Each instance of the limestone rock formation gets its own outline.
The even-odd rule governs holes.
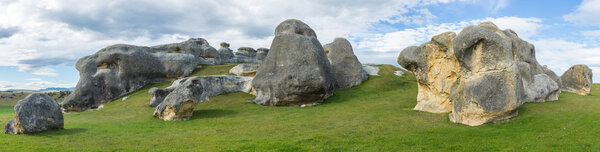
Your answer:
[[[30,133],[53,129],[62,129],[64,126],[64,122],[63,115],[60,108],[60,105],[49,96],[45,94],[41,93],[32,93],[25,98],[21,100],[15,105],[14,109],[15,115],[15,119],[11,121],[5,125],[5,133],[10,134],[17,134]]]
[[[159,88],[155,87],[151,88],[148,92],[151,98],[149,104],[151,107],[155,107],[159,105],[164,100],[166,96],[170,93],[178,86],[183,83],[184,80],[186,80],[185,78],[183,79],[179,79],[173,82],[172,85],[166,88]]]
[[[593,76],[592,71],[588,66],[582,64],[578,64],[571,67],[565,72],[563,74],[560,78],[560,79],[562,83],[561,90],[564,91],[575,93],[581,95],[589,95],[591,94],[592,84],[592,80]]]
[[[221,64],[220,53],[208,43],[205,39],[201,38],[192,38],[183,42],[170,44],[160,45],[152,47],[153,49],[158,50],[162,52],[181,53],[191,54],[198,58],[201,64]]]
[[[259,48],[255,51],[257,51],[256,55],[256,59],[261,61],[264,60],[264,59],[267,55],[269,51],[269,49],[267,48]]]
[[[331,66],[331,70],[337,84],[337,88],[349,88],[360,84],[364,81],[368,79],[366,72],[362,68],[362,64],[358,60],[358,58],[354,55],[352,47],[349,41],[344,38],[336,38],[333,42],[325,45],[323,47],[330,62]]]
[[[519,68],[515,61],[511,39],[505,35],[511,31],[506,30],[502,31],[492,24],[483,23],[478,26],[470,26],[465,28],[454,38],[453,43],[454,53],[460,65],[460,69],[459,80],[452,90],[451,97],[453,104],[453,110],[449,117],[451,121],[473,126],[480,125],[489,122],[508,119],[517,116],[518,112],[517,109],[524,101],[525,94],[522,81],[519,74]]]
[[[229,73],[236,74],[234,75],[241,76],[253,77],[255,76],[257,71],[259,67],[259,64],[240,64],[230,69]]]
[[[80,112],[91,108],[95,108],[102,104],[109,102],[123,95],[134,91],[147,84],[185,76],[191,73],[197,66],[200,59],[213,60],[217,60],[220,58],[218,53],[203,39],[191,39],[181,43],[163,45],[152,47],[137,46],[120,44],[107,47],[100,50],[92,55],[84,57],[78,60],[76,67],[80,74],[80,79],[73,93],[69,95],[61,105],[64,112]]]
[[[301,21],[293,19],[288,19],[277,26],[275,30],[275,35],[269,53],[261,64],[253,81],[252,85],[256,91],[256,99],[253,101],[258,104],[275,106],[296,105],[311,105],[321,103],[325,99],[333,95],[333,91],[335,88],[335,81],[330,69],[330,64],[322,47],[314,31],[307,25]]]
[[[249,92],[252,86],[250,86],[252,78],[247,77],[220,75],[215,76],[201,76],[185,78],[179,80],[170,87],[168,88],[173,88],[159,105],[155,108],[154,116],[166,121],[177,120],[186,120],[190,119],[193,113],[193,110],[197,103],[207,100],[209,97],[221,94],[240,91],[245,92]]]
[[[411,71],[417,79],[418,85],[417,105],[413,108],[416,110],[438,113],[443,113],[452,111],[453,107],[450,97],[452,86],[458,80],[459,64],[454,54],[452,40],[457,35],[453,32],[447,32],[435,36],[428,42],[420,46],[412,46],[404,49],[398,57],[398,63],[406,69]]]
[[[228,47],[231,45],[225,42],[222,42],[220,45],[221,48],[218,50],[220,57],[221,60],[223,61],[227,61],[231,59],[235,56],[233,53],[233,51]]]

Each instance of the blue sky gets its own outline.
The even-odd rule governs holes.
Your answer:
[[[222,0],[186,0],[169,2],[157,0],[115,0],[93,1],[63,0],[0,0],[0,90],[13,89],[37,89],[49,87],[73,87],[77,83],[79,74],[74,65],[78,58],[91,54],[108,45],[120,43],[149,46],[183,41],[192,37],[206,38],[215,48],[222,41],[231,43],[233,49],[244,46],[255,47],[269,47],[272,39],[275,26],[287,18],[294,18],[302,20],[311,26],[316,32],[322,44],[330,43],[335,37],[346,37],[352,42],[355,53],[363,63],[380,63],[397,65],[396,59],[400,51],[406,47],[426,42],[434,35],[449,31],[459,32],[463,27],[490,20],[503,29],[513,29],[524,39],[535,45],[537,59],[542,65],[546,65],[560,75],[573,64],[586,64],[594,70],[594,82],[600,82],[600,8],[600,0],[568,1],[560,0],[427,0],[375,0],[371,1],[351,0],[290,0],[284,1],[268,0],[246,1]]]

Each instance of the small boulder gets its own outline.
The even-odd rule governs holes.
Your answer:
[[[63,113],[61,112],[60,105],[49,96],[45,94],[41,93],[32,93],[25,98],[21,100],[15,105],[14,109],[15,115],[15,119],[8,122],[5,126],[5,133],[10,134],[18,134],[38,132],[46,130],[55,129],[60,129],[64,128],[64,124]]]
[[[330,64],[322,47],[314,31],[307,25],[301,21],[293,19],[289,19],[278,25],[275,30],[275,35],[269,53],[260,66],[255,77],[252,82],[252,85],[256,91],[257,98],[253,102],[263,105],[277,106],[313,104],[317,104],[322,102],[327,98],[333,95],[333,91],[336,83],[331,72]]]
[[[349,88],[360,84],[364,81],[368,79],[366,72],[362,68],[362,64],[358,60],[358,58],[354,55],[352,47],[349,41],[344,38],[335,38],[334,42],[324,45],[323,47],[330,62],[331,66],[331,70],[335,79],[337,84],[337,88]]]
[[[250,47],[240,47],[236,53],[235,51],[235,55],[239,56],[254,57],[256,56],[257,51],[254,49]]]
[[[583,64],[579,64],[571,67],[565,72],[563,74],[560,78],[561,82],[562,82],[561,86],[562,86],[561,90],[582,95],[589,95],[591,94],[593,73],[591,69],[587,66]]]
[[[236,74],[234,75],[241,76],[253,77],[255,76],[257,71],[259,67],[259,64],[240,64],[230,69],[229,73]]]
[[[221,60],[223,61],[227,61],[233,58],[234,56],[233,50],[232,50],[228,47],[231,45],[225,42],[222,42],[220,45],[221,47],[218,51],[220,55]]]
[[[227,93],[240,91],[248,93],[251,88],[250,86],[252,78],[246,77],[222,75],[217,75],[215,76],[201,76],[185,78],[179,80],[170,87],[168,88],[174,88],[155,109],[154,116],[166,121],[177,120],[187,120],[191,118],[193,114],[193,110],[197,103],[202,102],[209,99],[209,97]]]

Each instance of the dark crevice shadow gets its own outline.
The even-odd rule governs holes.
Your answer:
[[[29,133],[26,135],[35,136],[43,136],[48,137],[55,136],[72,135],[81,133],[87,131],[87,129],[81,128],[68,128],[64,129],[56,129],[48,130],[40,132],[33,133]]]
[[[191,120],[196,119],[201,119],[212,118],[221,117],[229,115],[234,115],[238,113],[238,112],[230,110],[216,109],[204,109],[202,110],[194,110],[193,116],[189,119]]]

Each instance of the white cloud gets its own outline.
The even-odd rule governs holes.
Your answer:
[[[599,26],[600,24],[600,17],[599,19],[600,13],[600,0],[583,0],[583,2],[579,5],[575,11],[563,16],[564,19],[570,22],[583,25]]]
[[[295,18],[303,20],[315,30],[322,42],[330,42],[336,37],[352,37],[360,36],[373,25],[382,22],[393,22],[392,18],[407,24],[424,24],[436,17],[423,6],[452,2],[453,0],[430,1],[426,0],[377,0],[368,2],[357,0],[292,0],[286,1],[270,0],[250,1],[216,0],[195,1],[191,0],[175,1],[150,0],[146,1],[129,1],[123,0],[103,1],[55,0],[40,1],[32,0],[0,1],[0,45],[0,57],[7,60],[0,60],[0,66],[16,66],[22,71],[38,75],[53,76],[60,75],[51,66],[59,65],[72,66],[78,58],[90,54],[108,45],[119,43],[125,43],[137,45],[155,45],[182,41],[190,37],[205,37],[213,46],[218,47],[218,43],[225,41],[230,43],[234,49],[241,46],[260,47],[269,47],[275,26],[286,18]],[[43,59],[45,62],[35,62]]]
[[[407,29],[381,34],[373,35],[357,41],[357,54],[361,61],[394,64],[396,63],[396,59],[401,50],[409,46],[418,45],[430,40],[434,36],[448,31],[452,31],[458,34],[463,28],[469,25],[475,25],[485,21],[493,21],[500,29],[511,29],[518,33],[521,38],[528,40],[537,34],[539,30],[543,27],[541,19],[535,18],[503,17],[498,18],[489,18],[451,23],[444,23],[436,25],[429,25],[417,28]]]
[[[556,39],[540,39],[530,42],[536,45],[536,56],[539,63],[543,65],[548,65],[548,67],[554,71],[557,75],[561,75],[573,65],[578,64],[586,64],[592,69],[594,82],[596,83],[600,82],[600,47],[591,47],[585,44]]]

